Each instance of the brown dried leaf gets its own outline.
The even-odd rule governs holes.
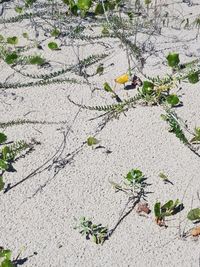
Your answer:
[[[145,203],[139,202],[137,206],[137,213],[139,213],[143,212],[147,214],[149,214],[151,211],[149,207],[148,208],[148,204],[146,201]]]
[[[195,236],[199,236],[200,234],[200,227],[196,227],[191,230],[191,235],[195,237]]]

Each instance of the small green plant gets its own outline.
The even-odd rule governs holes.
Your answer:
[[[168,176],[161,172],[160,174],[159,172],[159,177],[162,179],[165,184],[167,184],[168,183],[173,185],[173,183],[169,180]]]
[[[179,67],[178,66],[179,62],[180,64],[179,54],[177,53],[169,53],[167,57],[168,65],[173,68]]]
[[[90,146],[91,146],[95,145],[99,143],[99,139],[98,141],[95,137],[90,136],[92,137],[88,137],[87,141],[87,145]]]
[[[0,267],[12,267],[16,266],[12,263],[11,256],[12,254],[11,250],[5,249],[1,247],[0,248]]]
[[[59,48],[56,42],[49,42],[48,44],[48,48],[52,50],[58,50]]]
[[[81,217],[79,221],[75,227],[73,228],[79,230],[79,233],[86,237],[86,239],[92,239],[96,244],[100,244],[102,245],[108,237],[108,228],[103,226],[101,225],[103,224],[93,224],[91,220],[86,219],[85,217]]]
[[[177,95],[173,94],[169,95],[166,97],[166,99],[168,104],[173,107],[178,105],[180,102],[180,101]]]
[[[195,84],[199,82],[199,73],[197,72],[190,72],[188,75],[188,81],[193,84]]]
[[[163,205],[162,206],[160,202],[156,202],[154,206],[154,211],[156,223],[160,226],[166,226],[165,223],[165,217],[173,215],[180,211],[182,207],[182,204],[179,202],[178,198],[176,201],[170,200],[168,201]]]
[[[10,65],[11,64],[13,64],[17,62],[18,56],[16,52],[10,52],[12,53],[7,53],[6,57],[5,58],[5,62]]]

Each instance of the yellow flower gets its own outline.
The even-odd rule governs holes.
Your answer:
[[[124,74],[120,76],[115,79],[115,82],[120,84],[124,84],[129,81],[129,77],[128,74]]]

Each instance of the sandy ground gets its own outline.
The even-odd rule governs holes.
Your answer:
[[[101,105],[113,102],[109,94],[98,90],[92,92],[93,85],[73,84],[65,84],[2,90],[0,96],[1,122],[22,119],[57,122],[51,125],[41,124],[12,126],[4,129],[10,140],[24,140],[29,141],[33,138],[40,142],[32,153],[13,164],[17,171],[5,175],[6,184],[14,185],[41,166],[36,174],[6,193],[0,192],[0,245],[11,249],[15,258],[22,247],[24,248],[20,258],[29,258],[22,266],[27,267],[41,266],[46,267],[99,266],[172,266],[195,267],[199,266],[200,258],[199,240],[194,240],[190,237],[183,241],[179,236],[179,231],[192,228],[192,223],[187,221],[186,216],[191,207],[198,207],[200,203],[196,193],[200,190],[199,174],[200,160],[172,134],[168,132],[166,123],[159,118],[163,111],[161,107],[139,107],[131,109],[119,118],[109,122],[101,129],[102,118],[90,121],[102,113],[80,109],[68,101],[68,95],[76,102],[88,105]],[[74,217],[86,216],[96,223],[102,223],[110,228],[114,226],[126,202],[126,197],[120,193],[115,193],[108,180],[120,182],[131,168],[138,168],[143,171],[149,184],[147,200],[152,210],[154,204],[158,199],[162,202],[178,198],[182,200],[185,208],[181,213],[169,218],[167,230],[155,225],[153,212],[147,216],[140,216],[134,211],[121,223],[110,239],[101,246],[85,239],[74,228]],[[198,58],[200,54],[199,39],[194,39],[197,29],[183,30],[167,28],[162,29],[161,35],[153,36],[149,41],[154,46],[146,52],[146,56],[152,54],[147,60],[144,70],[146,74],[155,76],[171,70],[165,66],[165,57],[169,51],[178,51],[182,61]],[[125,52],[118,41],[104,39],[109,44],[107,48],[100,44],[90,45],[80,41],[80,58],[96,53],[111,53],[104,62],[107,67],[104,75],[90,78],[90,82],[100,87],[106,81],[114,85],[114,78],[126,71],[128,66]],[[200,95],[199,84],[193,85],[184,83],[180,92],[183,106],[175,110],[188,124],[192,129],[196,126],[200,126]],[[77,63],[76,48],[63,47],[61,51],[50,52],[46,48],[43,53],[55,69],[65,64]],[[19,36],[25,29],[31,33],[31,28],[25,22],[1,26],[1,34]],[[175,6],[170,7],[176,15],[177,6],[182,7],[179,11],[183,17],[187,15],[193,16],[200,11],[200,6],[190,6],[186,3],[180,3]],[[104,149],[93,149],[84,144],[88,136],[96,135]],[[1,61],[0,70],[1,83],[14,71]],[[125,91],[119,86],[116,90],[122,98],[134,95],[136,91]],[[164,183],[158,176],[159,172],[167,174],[174,185]],[[15,74],[8,81],[26,81],[25,77]],[[25,72],[38,73],[47,71],[31,67]],[[75,77],[82,82],[83,78],[73,73],[68,73],[66,77]],[[92,72],[99,65],[97,64],[87,70]],[[108,149],[113,153],[107,154]]]

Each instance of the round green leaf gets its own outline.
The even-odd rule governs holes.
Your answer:
[[[90,146],[98,144],[100,142],[94,137],[90,137],[87,139],[87,143],[89,147]]]
[[[179,58],[179,54],[177,53],[169,53],[167,57],[168,65],[171,67],[177,67],[180,61]]]
[[[5,62],[8,64],[13,64],[17,61],[18,57],[18,56],[14,51],[13,53],[7,54],[7,56],[5,58]]]
[[[200,218],[200,208],[196,208],[191,210],[190,210],[188,214],[187,213],[187,218],[192,221],[199,220]]]
[[[15,11],[20,14],[23,12],[23,7],[17,6],[16,8],[15,6]]]
[[[146,95],[151,95],[153,92],[154,84],[148,81],[145,81],[143,82],[142,93]]]
[[[197,83],[198,81],[199,83],[199,74],[196,72],[192,72],[194,73],[190,73],[188,76],[188,81],[193,84]]]
[[[174,94],[172,94],[168,96],[167,97],[166,99],[169,105],[170,104],[172,106],[177,106],[175,105],[179,104],[180,101],[179,100],[178,96]]]
[[[57,43],[53,42],[49,42],[51,43],[48,43],[48,48],[52,50],[58,50],[58,46]]]
[[[29,63],[35,65],[40,65],[44,64],[45,60],[39,56],[37,55],[35,56],[31,56],[29,59]]]

